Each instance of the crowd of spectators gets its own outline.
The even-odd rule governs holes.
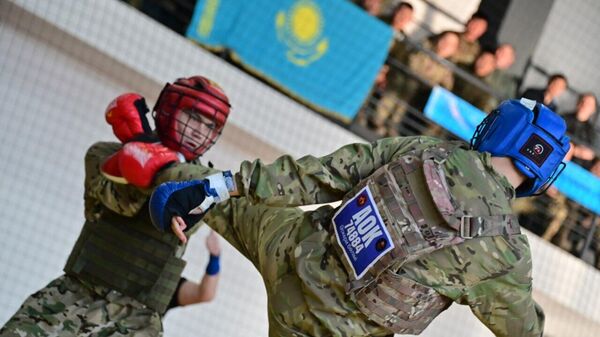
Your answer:
[[[501,100],[524,97],[541,102],[564,117],[572,140],[572,149],[569,154],[573,161],[600,178],[600,147],[597,126],[597,99],[592,93],[581,93],[575,107],[561,111],[556,102],[568,89],[568,78],[561,73],[550,74],[544,87],[523,88],[519,91],[519,79],[508,71],[515,62],[516,52],[514,46],[507,42],[500,43],[494,48],[482,47],[479,40],[487,30],[489,19],[484,13],[477,12],[466,22],[462,31],[445,31],[431,35],[420,41],[413,40],[406,29],[412,22],[415,10],[409,2],[399,2],[387,0],[355,0],[356,4],[388,24],[396,31],[396,37],[385,64],[381,70],[368,100],[355,119],[354,124],[366,129],[373,138],[389,136],[419,134],[431,134],[440,135],[441,127],[414,116],[422,111],[433,87],[438,86],[444,87],[488,114]],[[526,228],[571,253],[600,268],[600,217],[576,202],[567,198],[554,188],[549,188],[541,198],[524,198],[515,203],[515,209],[520,215],[520,222]],[[420,121],[422,127],[414,127]]]

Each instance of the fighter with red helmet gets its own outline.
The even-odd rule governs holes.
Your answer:
[[[125,144],[122,149],[105,160],[101,171],[110,179],[117,182],[128,183],[144,188],[149,187],[157,172],[170,164],[177,162],[191,161],[202,155],[216,142],[225,124],[230,108],[227,96],[217,84],[201,76],[179,79],[173,84],[168,83],[162,91],[153,110],[156,127],[157,138],[153,136],[145,116],[148,111],[143,97],[137,94],[129,93],[119,96],[108,105],[106,112],[106,120],[111,125],[116,136]]]
[[[108,105],[105,116],[120,142],[99,142],[91,146],[85,157],[85,223],[64,269],[65,273],[29,298],[0,331],[0,336],[36,335],[134,335],[157,336],[162,334],[162,316],[169,307],[207,301],[213,297],[218,279],[220,248],[215,234],[210,234],[206,245],[212,256],[200,285],[180,277],[186,262],[181,258],[186,246],[173,233],[159,233],[152,225],[148,215],[147,204],[153,186],[167,180],[189,179],[190,175],[203,176],[213,173],[212,169],[201,165],[197,159],[215,143],[223,128],[230,111],[228,98],[219,86],[201,75],[166,83],[153,109],[156,132],[152,132],[146,116],[149,111],[142,96],[132,93],[122,94]],[[187,236],[192,235],[197,227],[192,226],[185,231]]]

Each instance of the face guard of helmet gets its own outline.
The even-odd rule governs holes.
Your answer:
[[[230,110],[230,105],[227,97],[223,91],[217,84],[202,76],[194,76],[194,77],[178,79],[174,84],[167,83],[161,93],[153,110],[157,134],[164,145],[183,154],[187,161],[193,160],[205,153],[217,140],[224,126]]]
[[[488,152],[495,156],[510,157],[518,170],[527,178],[516,190],[517,197],[522,197],[543,193],[554,181],[566,166],[562,161],[570,147],[569,138],[566,134],[566,123],[562,118],[541,103],[522,98],[521,100],[507,100],[501,103],[495,110],[491,112],[477,128],[471,140],[472,148],[481,152]]]

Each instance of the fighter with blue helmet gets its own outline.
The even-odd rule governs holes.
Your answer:
[[[239,172],[233,175],[218,174],[210,179],[166,183],[158,187],[150,201],[151,219],[160,230],[171,230],[178,235],[201,217],[251,261],[263,277],[267,289],[270,336],[387,336],[394,333],[419,334],[443,311],[454,302],[465,305],[497,336],[542,336],[545,314],[532,298],[531,253],[528,242],[512,212],[511,201],[516,197],[536,194],[549,186],[561,171],[562,161],[569,149],[565,121],[545,106],[529,100],[504,101],[479,126],[469,147],[465,142],[450,142],[428,137],[402,137],[382,139],[371,144],[350,144],[322,158],[306,156],[297,160],[284,155],[268,166],[259,160],[242,163]],[[342,200],[340,207],[323,206],[314,211],[304,212],[295,206],[333,202]]]

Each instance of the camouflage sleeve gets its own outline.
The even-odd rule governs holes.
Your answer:
[[[124,184],[113,182],[100,173],[100,167],[103,160],[121,148],[121,144],[110,142],[101,142],[93,145],[88,151],[85,158],[86,168],[85,189],[86,217],[92,220],[97,207],[100,203],[107,208],[119,214],[126,216],[132,216],[138,213],[147,201],[151,194],[153,187],[146,189],[142,189],[129,184]],[[200,163],[180,163],[167,168],[158,173],[154,182],[153,186],[156,186],[163,182],[171,180],[182,180],[199,179],[218,171],[199,164]]]
[[[142,190],[131,185],[125,184],[121,184],[111,181],[101,174],[100,167],[103,161],[110,155],[120,149],[121,144],[112,142],[100,142],[91,146],[85,156],[85,211],[87,220],[93,220],[100,204],[117,213],[126,216],[133,216],[141,209],[149,196],[149,191]]]
[[[202,179],[207,176],[214,173],[220,172],[218,170],[204,166],[197,162],[191,162],[189,163],[180,163],[176,165],[170,167],[158,173],[155,180],[153,185],[156,186],[164,182],[171,181],[180,181],[198,179]]]
[[[362,179],[370,175],[373,171],[404,153],[422,147],[430,146],[440,140],[427,137],[396,137],[383,139],[370,144],[351,144],[343,147],[330,154],[320,158],[312,156],[306,156],[297,160],[287,155],[279,158],[271,164],[267,165],[259,160],[252,162],[243,162],[239,171],[236,175],[236,180],[240,194],[249,198],[252,203],[263,203],[274,206],[297,206],[333,202],[339,200]]]
[[[527,274],[514,271],[497,278],[490,279],[470,288],[464,293],[462,298],[469,306],[478,319],[488,327],[497,337],[534,336],[542,336],[544,323],[544,314],[541,308],[532,298],[532,288],[531,277]]]
[[[454,77],[453,72],[446,68],[446,71],[442,80],[440,84],[443,87],[449,90],[452,90],[454,85]]]
[[[417,52],[412,54],[411,54],[408,59],[408,65],[410,69],[417,73],[421,73],[425,67],[426,64],[428,60],[428,55],[422,52]]]

